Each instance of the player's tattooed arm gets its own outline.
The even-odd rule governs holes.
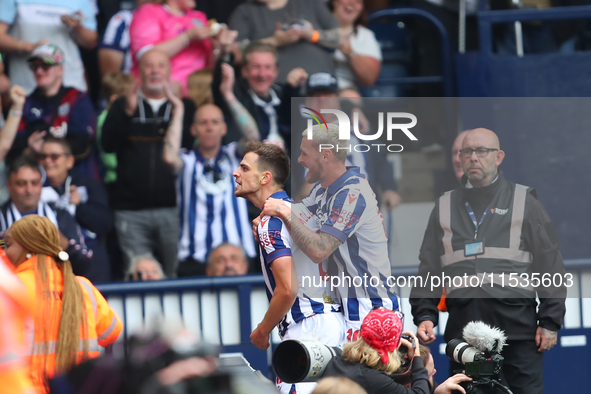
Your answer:
[[[313,261],[318,264],[327,259],[342,243],[339,239],[329,234],[321,232],[317,233],[309,229],[294,215],[289,207],[284,204],[282,200],[276,199],[268,199],[263,206],[263,210],[261,217],[266,215],[279,217],[285,224],[293,240],[304,253]]]

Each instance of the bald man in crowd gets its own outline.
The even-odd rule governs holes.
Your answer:
[[[479,127],[465,134],[459,156],[464,174],[460,187],[443,195],[438,199],[431,215],[420,252],[419,275],[424,279],[445,275],[451,279],[444,281],[442,286],[431,287],[432,281],[423,286],[418,285],[413,288],[410,301],[418,338],[428,345],[436,339],[433,329],[437,324],[439,315],[437,305],[444,285],[447,296],[446,303],[449,317],[444,336],[445,341],[462,337],[462,330],[469,321],[481,321],[504,331],[507,338],[507,346],[503,348],[502,382],[516,394],[538,394],[543,392],[543,352],[550,350],[557,342],[557,331],[561,328],[565,311],[566,279],[563,259],[560,252],[558,235],[546,211],[536,197],[534,189],[507,181],[499,168],[505,156],[496,133]],[[561,281],[540,285],[541,280],[560,276]],[[462,368],[452,362],[450,370]]]
[[[161,152],[163,160],[177,177],[181,218],[181,230],[178,254],[179,262],[178,277],[206,276],[207,259],[215,247],[227,241],[243,247],[248,257],[254,258],[256,254],[246,200],[234,197],[235,181],[231,173],[239,166],[245,147],[245,139],[225,145],[221,144],[227,128],[221,109],[214,104],[206,104],[199,107],[195,115],[194,123],[191,127],[191,133],[200,143],[193,149],[180,149],[182,137],[180,124],[174,124],[168,129],[164,146]]]
[[[176,277],[177,259],[177,248],[179,236],[179,216],[176,204],[175,177],[162,159],[162,148],[166,131],[173,125],[178,125],[181,135],[190,135],[190,126],[193,121],[193,112],[186,107],[180,99],[173,95],[169,89],[170,75],[170,61],[165,53],[155,50],[151,50],[142,55],[139,68],[140,84],[136,84],[127,95],[116,100],[109,111],[104,123],[101,141],[105,152],[117,154],[117,179],[110,196],[110,203],[115,212],[115,222],[118,239],[126,261],[123,272],[127,272],[131,260],[134,256],[152,254],[158,258],[167,277],[172,278]]]
[[[208,264],[206,270],[207,276],[211,277],[226,276],[239,276],[248,274],[249,265],[244,250],[240,247],[229,242],[225,242],[213,249],[209,255],[208,260]]]

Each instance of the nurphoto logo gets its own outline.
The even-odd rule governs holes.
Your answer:
[[[333,114],[337,117],[339,128],[339,140],[351,140],[351,122],[349,117],[344,111],[333,109],[321,109],[320,112],[304,106],[304,109],[312,113],[307,113],[312,119],[308,119],[307,126],[307,136],[308,140],[313,139],[313,120],[317,122],[321,129],[328,129],[328,125],[322,114],[326,113]],[[392,141],[393,131],[397,130],[401,131],[412,141],[418,141],[417,137],[409,130],[417,125],[417,119],[415,115],[405,112],[386,112],[386,137],[388,141]],[[375,134],[364,134],[359,131],[359,117],[357,111],[353,115],[353,131],[356,137],[362,141],[374,141],[380,138],[384,131],[384,112],[378,112],[378,129]],[[399,144],[391,144],[376,143],[372,144],[350,144],[345,148],[337,146],[337,150],[343,150],[359,152],[367,152],[373,149],[379,151],[382,147],[394,153],[403,151],[403,146]],[[319,150],[335,148],[332,144],[319,144]],[[394,120],[406,119],[411,121],[408,123],[395,123]]]

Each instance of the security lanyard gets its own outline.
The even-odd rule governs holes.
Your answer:
[[[466,202],[465,205],[468,213],[473,223],[475,228],[475,232],[474,239],[476,239],[478,235],[478,230],[483,221],[487,214],[488,213],[490,204],[489,207],[488,205],[481,217],[480,221],[477,221],[473,210],[468,202]]]

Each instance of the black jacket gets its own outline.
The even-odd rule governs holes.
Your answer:
[[[172,117],[170,105],[167,101],[160,107],[158,113],[154,114],[150,105],[142,98],[138,96],[138,105],[133,116],[128,116],[125,112],[125,96],[116,100],[109,111],[103,126],[102,143],[105,152],[117,154],[117,180],[112,190],[111,205],[114,210],[136,210],[176,206],[175,176],[168,166],[162,160],[163,141],[170,121]],[[195,107],[190,100],[183,100],[185,107],[183,127],[183,147],[191,148],[193,139],[190,135],[190,126],[193,120]]]
[[[281,101],[281,105],[276,109],[278,120],[278,131],[285,141],[287,148],[291,143],[291,98],[298,96],[299,88],[293,88],[286,83],[284,86],[274,85],[271,87],[275,92]],[[223,140],[223,144],[228,144],[232,142],[240,140],[243,136],[230,111],[219,89],[222,80],[221,71],[222,60],[216,63],[214,71],[212,85],[212,91],[215,104],[221,108],[228,127],[228,131]],[[245,108],[251,115],[256,122],[261,134],[261,139],[267,138],[262,131],[264,129],[260,112],[260,108],[256,105],[248,92],[250,88],[246,80],[242,78],[237,78],[234,87],[234,94],[236,98]]]
[[[93,283],[101,283],[111,281],[111,271],[105,241],[105,237],[114,225],[114,218],[108,203],[107,193],[103,184],[91,178],[72,173],[60,187],[56,188],[49,185],[48,180],[43,188],[42,198],[54,209],[68,209],[74,207],[69,204],[69,197],[66,193],[66,186],[77,186],[81,195],[83,196],[83,200],[76,208],[74,217],[81,230],[86,246],[93,251],[93,263],[86,275]]]
[[[468,322],[479,320],[504,330],[509,340],[533,340],[538,325],[556,331],[561,327],[565,311],[565,302],[566,290],[564,286],[556,287],[539,286],[536,290],[541,301],[538,309],[535,298],[505,298],[492,296],[487,285],[479,287],[454,290],[454,298],[447,298],[446,303],[449,314],[445,335],[445,341],[455,338],[461,338],[461,331]],[[541,276],[543,273],[558,274],[565,279],[564,266],[557,233],[545,209],[535,196],[530,188],[525,198],[525,207],[523,223],[521,229],[520,249],[530,252],[532,256],[532,262],[528,270]],[[476,217],[479,221],[485,209],[499,209],[488,205],[504,193],[512,193],[503,198],[512,200],[516,185],[507,181],[500,172],[497,181],[488,186],[477,188],[469,188],[461,187],[452,194],[451,226],[454,249],[461,247],[466,239],[465,234],[474,234],[474,227],[465,206],[467,201],[472,208]],[[456,263],[442,269],[441,257],[446,253],[442,242],[444,232],[440,222],[439,199],[429,220],[420,253],[419,276],[423,278],[441,276],[445,270],[448,276]],[[415,324],[418,326],[422,321],[430,320],[437,326],[439,313],[437,306],[442,293],[441,287],[415,286],[412,291],[410,301]],[[483,238],[486,246],[487,234],[496,233],[503,229],[493,228],[488,225],[499,219],[489,211],[478,231],[478,239]],[[493,290],[511,292],[512,288],[503,289],[499,285]],[[479,263],[477,258],[470,261],[475,265]],[[465,176],[461,184],[466,185]],[[510,267],[505,272],[510,272]]]
[[[337,356],[330,361],[325,370],[323,377],[327,377],[331,376],[338,377],[346,377],[357,383],[365,389],[368,394],[426,394],[430,393],[427,371],[424,366],[421,357],[414,357],[411,368],[412,378],[412,384],[410,389],[396,382],[389,376],[383,372],[373,369],[365,364],[347,361],[341,356]]]

